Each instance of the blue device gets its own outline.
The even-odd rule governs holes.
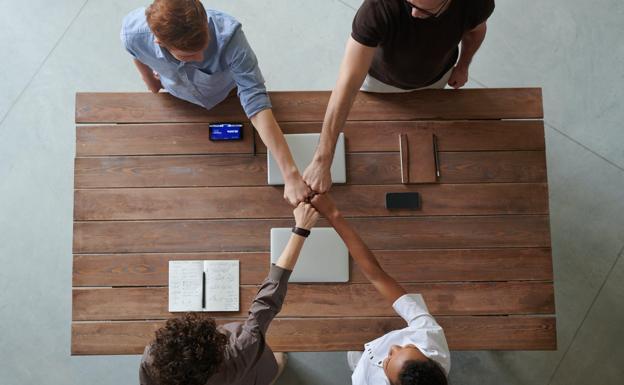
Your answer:
[[[241,140],[243,132],[243,124],[237,123],[218,123],[214,124],[209,124],[209,139],[213,141]]]

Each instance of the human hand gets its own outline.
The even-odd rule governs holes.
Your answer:
[[[311,191],[309,187],[305,184],[303,180],[298,173],[297,176],[285,181],[284,189],[284,193],[283,198],[293,206],[297,206],[300,202],[304,202],[311,195]]]
[[[304,172],[303,177],[304,182],[316,193],[321,194],[327,192],[331,188],[332,184],[331,174],[330,169],[330,163],[329,165],[321,161],[313,160],[308,166]]]
[[[293,210],[293,214],[295,218],[295,226],[303,229],[310,230],[314,225],[319,218],[319,214],[315,208],[309,203],[302,202]]]
[[[154,93],[158,93],[160,89],[164,88],[163,87],[161,82],[159,74],[157,72],[153,71],[151,75],[147,75],[143,77],[143,80],[147,87],[150,92]]]
[[[458,65],[453,68],[451,75],[448,81],[448,85],[456,89],[460,88],[464,86],[468,80],[468,67],[466,66]]]
[[[326,218],[330,221],[336,217],[339,213],[339,212],[330,196],[326,193],[327,194],[318,194],[314,196],[311,200],[312,205]]]

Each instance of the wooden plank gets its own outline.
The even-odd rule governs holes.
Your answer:
[[[554,314],[554,294],[552,282],[525,282],[403,284],[406,291],[412,293],[421,293],[431,313],[435,315],[499,315],[522,314]],[[392,316],[396,314],[392,308],[378,292],[372,284],[290,284],[286,301],[280,313],[280,317],[353,317]],[[135,288],[78,288],[73,290],[73,321],[164,319],[176,315],[168,312],[168,289],[165,287]],[[240,312],[211,313],[210,316],[245,317],[258,289],[256,285],[241,285],[240,290]]]
[[[73,249],[75,254],[88,253],[194,252],[213,251],[223,252],[232,251],[269,251],[269,230],[274,227],[292,227],[292,220],[273,219],[269,220],[205,220],[135,221],[75,222]],[[508,216],[415,217],[403,218],[354,218],[349,221],[372,250],[407,250],[415,248],[470,248],[493,247],[550,247],[548,216],[540,215],[516,215]],[[321,219],[316,227],[327,227],[327,221]]]
[[[384,270],[397,281],[402,283],[448,281],[474,281],[553,280],[551,250],[547,248],[500,248],[498,249],[455,249],[407,250],[396,251],[380,250],[374,252],[375,256]],[[260,284],[266,277],[268,270],[269,252],[258,252],[256,253],[197,253],[109,254],[77,255],[73,256],[73,286],[166,286],[168,282],[168,260],[194,260],[231,259],[240,261],[240,284]],[[350,283],[369,283],[354,262],[350,260]]]
[[[481,121],[347,121],[344,128],[346,152],[397,152],[396,138],[399,134],[407,132],[431,132],[437,136],[440,151],[518,151],[545,150],[543,121],[537,120],[505,121]],[[187,124],[153,124],[85,125],[76,127],[76,156],[138,155],[221,154],[250,153],[248,141],[254,136],[258,153],[266,153],[266,147],[257,134],[248,131],[249,126],[245,124],[243,141],[225,142],[212,142],[208,140],[207,123],[191,123]],[[287,122],[279,125],[285,134],[303,133],[320,133],[321,122]]]
[[[266,156],[229,155],[223,156],[195,155],[197,156],[131,156],[75,158],[75,188],[150,187],[254,186],[265,185],[267,181]],[[487,152],[440,152],[441,176],[439,183],[541,183],[546,181],[546,168],[545,153],[541,151],[498,152],[490,151]],[[346,158],[347,166],[347,179],[349,184],[400,184],[401,180],[399,151],[394,153],[348,154]]]
[[[267,335],[269,345],[276,351],[336,351],[361,350],[364,344],[390,331],[405,327],[405,322],[398,317],[337,319],[335,318],[275,319],[272,323]],[[529,317],[482,316],[478,317],[436,317],[444,330],[450,349],[457,350],[556,350],[555,317]],[[153,338],[155,331],[164,325],[164,321],[141,321],[137,322],[72,322],[72,333],[71,354],[76,355],[99,354],[142,354],[145,347]],[[220,323],[232,322],[232,319],[219,319]]]
[[[344,127],[346,151],[350,153],[361,152],[396,152],[396,138],[400,133],[429,132],[437,136],[440,151],[537,151],[545,149],[544,130],[543,120],[504,121],[500,120],[488,121],[347,121]],[[280,125],[284,133],[317,133],[321,131],[322,122],[303,122],[295,123],[287,122]],[[256,135],[257,152],[266,152],[266,148]]]
[[[254,130],[250,124],[243,124],[243,139],[239,141],[209,141],[209,128],[207,123],[194,124],[166,124],[132,125],[84,126],[76,127],[76,156],[103,155],[141,155],[164,154],[249,154],[253,153]]]
[[[192,219],[292,218],[292,208],[283,201],[283,192],[279,188],[261,187],[156,188],[86,189],[74,191],[74,219],[79,221],[100,220]],[[331,195],[345,217],[456,215],[541,214],[548,214],[548,193],[546,184],[447,184],[443,185],[391,185],[383,186],[337,185],[331,189]],[[423,207],[419,210],[389,210],[385,208],[385,195],[389,192],[419,192]],[[253,202],[253,204],[240,204],[243,202]]]
[[[474,281],[553,280],[551,253],[550,248],[500,248],[498,249],[454,249],[406,250],[397,251],[379,250],[374,252],[375,256],[384,270],[397,281],[403,283],[447,281]],[[168,260],[194,260],[231,259],[240,261],[240,284],[260,284],[266,277],[268,270],[269,252],[258,252],[256,253],[195,253],[109,254],[77,255],[73,256],[73,286],[166,286],[168,282]],[[354,262],[350,260],[350,283],[369,283]]]
[[[421,120],[506,119],[527,119],[543,117],[541,89],[533,88],[499,89],[427,90],[402,94],[377,94],[360,92],[356,97],[349,115],[349,120],[376,120],[382,117],[386,120]],[[211,111],[181,100],[165,93],[154,94],[148,93],[76,93],[76,123],[145,123],[247,121],[237,97],[233,96],[227,98]],[[270,92],[274,115],[278,121],[322,121],[331,91],[314,91],[292,92]]]

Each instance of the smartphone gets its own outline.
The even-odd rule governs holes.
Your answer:
[[[386,208],[390,210],[395,209],[407,209],[416,210],[420,209],[420,197],[419,193],[415,192],[401,192],[399,193],[386,193]]]
[[[212,141],[223,141],[238,140],[242,140],[243,132],[243,124],[237,123],[217,123],[213,124],[209,124],[209,139]]]

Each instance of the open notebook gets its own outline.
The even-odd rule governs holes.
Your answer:
[[[239,260],[192,260],[190,261],[169,261],[169,312],[208,311],[212,312],[221,311],[239,311]]]

